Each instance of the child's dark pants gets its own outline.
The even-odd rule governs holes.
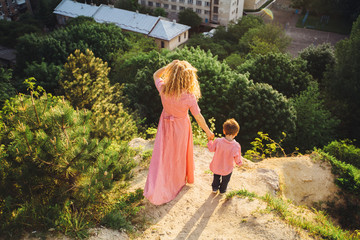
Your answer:
[[[232,174],[232,171],[231,173],[225,176],[214,174],[212,186],[214,192],[215,191],[219,190],[221,194],[222,193],[225,193],[229,182]]]

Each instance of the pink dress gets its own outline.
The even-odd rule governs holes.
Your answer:
[[[168,97],[162,95],[161,90],[164,83],[162,79],[158,79],[154,82],[160,94],[163,107],[158,126],[152,157],[149,168],[147,179],[144,190],[144,195],[152,204],[159,205],[168,202],[174,199],[186,183],[194,183],[194,178],[193,142],[191,124],[188,113],[189,108],[194,117],[200,113],[196,98],[193,94],[183,93],[180,98]]]

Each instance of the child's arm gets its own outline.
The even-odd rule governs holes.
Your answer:
[[[216,145],[215,140],[209,140],[207,144],[207,146],[210,152],[215,152],[216,148]]]
[[[236,164],[239,166],[241,166],[243,163],[241,153],[241,147],[240,147],[237,154],[235,155],[235,159],[234,159]]]

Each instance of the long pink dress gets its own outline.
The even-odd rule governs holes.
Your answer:
[[[155,140],[153,152],[146,183],[144,190],[144,196],[152,203],[156,205],[160,205],[168,202],[174,199],[186,183],[194,183],[194,177],[193,142],[191,124],[188,113],[189,108],[194,116],[200,113],[196,98],[193,94],[183,93],[180,98],[162,96],[161,91],[163,84],[163,79],[156,79],[155,84],[160,94],[163,107],[162,113],[160,117],[159,123]]]

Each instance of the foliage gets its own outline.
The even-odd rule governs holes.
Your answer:
[[[139,9],[139,6],[138,1],[134,0],[117,0],[115,3],[115,7],[118,8],[131,11],[135,11]]]
[[[255,138],[258,132],[266,132],[276,141],[280,141],[283,131],[289,135],[295,130],[296,113],[290,101],[280,93],[273,89],[270,85],[262,83],[251,84],[247,89],[243,87],[237,82],[235,81],[230,83],[229,89],[227,95],[233,97],[228,99],[229,103],[224,106],[232,106],[227,115],[234,118],[239,122],[241,129],[237,137],[238,140],[246,150],[249,146],[248,143]]]
[[[253,200],[253,198],[258,198],[258,197],[255,193],[247,191],[246,189],[241,189],[243,190],[236,191],[232,191],[226,194],[226,199],[228,200],[234,197],[234,196],[238,196],[244,198],[249,198],[249,200]]]
[[[318,153],[321,158],[325,160],[330,162],[332,166],[332,172],[337,175],[336,179],[336,183],[339,187],[348,192],[357,196],[360,196],[360,169],[359,169],[354,166],[350,164],[348,164],[337,159],[333,156],[323,151],[319,150],[318,149]]]
[[[195,145],[198,145],[206,147],[208,142],[206,134],[197,123],[195,120],[191,119],[192,130],[193,136],[193,141]],[[210,118],[209,120],[208,118],[209,126],[210,129],[213,133],[215,130],[215,118]],[[216,137],[221,137],[221,134],[216,134]]]
[[[186,44],[188,47],[192,47],[197,48],[195,47],[200,46],[200,48],[206,52],[210,51],[213,55],[218,57],[219,59],[223,59],[227,57],[229,53],[227,49],[230,49],[231,47],[229,43],[225,41],[218,42],[212,38],[207,37],[202,34],[196,34],[189,39]]]
[[[301,149],[301,151],[310,150],[316,147],[321,147],[325,145],[330,141],[336,137],[336,128],[339,123],[338,119],[332,116],[331,112],[327,109],[326,109],[324,101],[321,97],[319,91],[317,82],[312,82],[305,91],[302,92],[291,100],[297,113],[296,126],[296,132],[287,139],[286,143],[291,146],[295,145]]]
[[[24,36],[19,39],[17,47],[17,60],[16,73],[21,77],[33,77],[31,76],[26,76],[24,72],[28,65],[36,63],[41,66],[41,62],[46,62],[48,66],[52,64],[58,66],[62,66],[65,62],[70,53],[72,53],[77,49],[83,52],[87,49],[92,50],[96,56],[108,62],[112,59],[114,53],[120,49],[125,50],[129,48],[129,43],[125,38],[120,28],[111,24],[102,24],[88,21],[81,24],[75,25],[72,24],[64,28],[58,29],[46,35],[30,34]],[[54,85],[57,81],[54,78]]]
[[[323,79],[326,68],[333,68],[335,63],[335,57],[334,48],[328,43],[323,43],[325,44],[316,45],[318,46],[311,45],[299,52],[299,57],[307,62],[306,65],[306,69],[313,77],[315,79],[321,84],[322,84],[322,79]]]
[[[238,53],[234,53],[230,54],[227,58],[226,56],[225,61],[230,67],[230,68],[234,70],[239,66],[244,63],[245,59]]]
[[[333,69],[329,69],[325,75],[325,86],[329,91],[329,95],[333,100],[343,102],[347,111],[344,114],[340,113],[338,117],[346,124],[343,130],[346,134],[343,138],[358,139],[360,138],[360,126],[357,121],[360,117],[360,110],[358,106],[360,105],[360,97],[358,89],[360,89],[360,52],[357,50],[360,49],[360,15],[355,23],[354,21],[351,33],[350,38],[341,41],[336,44],[336,48],[335,55],[337,60]],[[337,107],[333,112],[336,114],[337,112],[341,112],[341,108]]]
[[[241,38],[238,43],[241,51],[247,53],[251,51],[251,47],[254,43],[252,42],[264,42],[268,47],[271,52],[275,52],[279,51],[284,53],[291,42],[291,37],[287,36],[284,30],[281,26],[272,24],[265,24],[256,28],[252,28],[247,31]]]
[[[122,90],[118,84],[111,86],[108,78],[108,74],[110,70],[105,62],[95,56],[88,48],[84,54],[77,50],[69,56],[67,63],[64,64],[64,69],[61,73],[61,84],[65,91],[65,96],[75,108],[86,109],[92,110],[93,114],[93,120],[99,137],[105,137],[115,138],[119,140],[131,140],[137,130],[133,118],[124,109],[122,103]]]
[[[62,67],[53,63],[42,62],[38,63],[36,62],[32,62],[27,64],[25,69],[23,69],[24,75],[27,76],[31,76],[37,79],[38,84],[43,87],[46,91],[50,92],[59,93],[60,91],[58,87],[59,74],[62,68]],[[20,88],[21,90],[21,86],[17,86],[19,90]]]
[[[55,228],[63,228],[62,223],[71,217],[71,222],[67,224],[74,232],[88,224],[85,220],[91,219],[85,210],[97,203],[107,201],[103,194],[111,190],[115,181],[126,182],[131,176],[130,172],[134,165],[131,152],[126,143],[117,143],[106,138],[94,138],[95,132],[94,126],[90,120],[92,113],[86,110],[74,110],[66,100],[44,93],[41,87],[35,88],[34,79],[29,79],[25,81],[29,87],[30,95],[20,94],[6,103],[1,116],[4,125],[0,134],[1,157],[0,162],[0,212],[1,232],[13,232],[17,230],[27,230],[29,225],[32,229]]]
[[[278,141],[280,142],[277,142],[270,138],[268,134],[262,132],[258,132],[259,137],[255,138],[255,140],[250,144],[254,147],[245,152],[245,158],[253,161],[257,161],[262,160],[268,157],[278,156],[279,152],[282,156],[286,156],[286,154],[284,150],[281,146],[281,144],[287,135],[283,131],[283,138]]]
[[[35,18],[39,20],[42,24],[48,28],[53,29],[57,23],[55,14],[53,12],[56,7],[61,1],[62,0],[37,0],[36,4],[36,8],[33,9],[34,14]]]
[[[155,16],[167,17],[168,13],[166,12],[164,8],[155,8],[153,14]]]
[[[118,230],[122,229],[129,230],[133,230],[132,226],[132,222],[137,214],[142,208],[139,204],[143,198],[143,190],[138,188],[135,192],[131,193],[125,194],[114,204],[110,208],[102,219],[101,224],[107,227]]]
[[[27,24],[19,22],[0,20],[0,45],[6,46],[9,47],[15,47],[18,38],[26,34],[33,33],[40,33],[41,29],[35,25],[31,24]]]
[[[342,140],[340,141],[333,141],[327,145],[323,147],[323,151],[333,156],[338,160],[345,163],[350,164],[354,166],[359,169],[360,169],[360,148],[359,148],[352,144],[352,141],[346,140]]]
[[[281,93],[288,97],[293,97],[298,94],[302,91],[306,89],[309,83],[312,79],[311,75],[306,71],[306,61],[299,59],[292,59],[290,55],[286,54],[278,53],[269,53],[266,55],[259,55],[253,58],[248,60],[243,64],[236,69],[240,73],[250,73],[250,78],[256,82],[263,83],[268,83],[275,89]]]
[[[0,107],[1,109],[5,101],[14,95],[16,94],[15,89],[12,85],[10,81],[12,78],[12,73],[11,69],[7,69],[0,67]]]
[[[199,27],[202,21],[202,18],[190,8],[186,8],[178,13],[178,15],[179,23],[190,26],[194,29]]]

